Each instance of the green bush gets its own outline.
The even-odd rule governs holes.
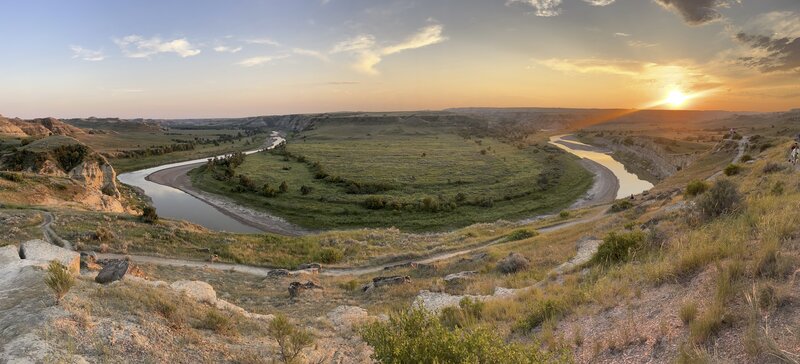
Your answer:
[[[507,237],[507,241],[516,241],[525,239],[536,236],[537,234],[536,232],[525,229],[518,229],[510,233]]]
[[[21,174],[17,173],[7,172],[0,172],[0,178],[1,178],[14,182],[22,182],[24,178]]]
[[[142,215],[140,217],[141,221],[152,224],[158,221],[159,218],[156,212],[156,211],[155,207],[149,206],[145,206],[143,209]]]
[[[199,324],[198,328],[211,330],[217,333],[225,335],[233,333],[235,329],[234,321],[226,314],[215,308],[210,308]]]
[[[740,208],[741,198],[734,183],[728,180],[719,180],[710,188],[708,192],[699,198],[696,205],[704,219],[709,219],[724,215],[730,214],[736,212]]]
[[[339,249],[330,247],[323,248],[315,255],[314,260],[322,263],[331,264],[336,263],[342,260],[344,256],[343,252]]]
[[[314,341],[313,337],[308,331],[301,329],[290,323],[288,319],[283,315],[279,314],[269,323],[268,330],[269,335],[278,343],[280,354],[280,360],[285,363],[294,363],[301,351],[305,348],[310,346]]]
[[[630,260],[641,248],[645,240],[644,232],[638,231],[622,233],[611,232],[603,239],[603,243],[599,247],[597,253],[592,257],[591,262],[595,264],[599,264],[607,266],[613,264]]]
[[[620,212],[628,209],[632,207],[633,203],[626,199],[621,199],[616,201],[615,201],[613,205],[611,207],[611,211],[614,212]]]
[[[570,212],[566,210],[564,210],[559,213],[559,217],[565,219],[570,217]]]
[[[729,164],[729,165],[725,167],[724,171],[723,171],[726,176],[732,176],[736,175],[740,173],[742,168],[739,165],[735,164]]]
[[[286,181],[282,181],[282,182],[279,186],[279,192],[282,193],[286,193],[289,191],[289,187]]]
[[[694,197],[701,194],[705,193],[709,187],[707,183],[699,180],[691,181],[687,186],[685,190],[685,195],[689,197]]]
[[[744,154],[740,159],[741,162],[747,162],[753,160],[753,158],[752,156],[748,154]]]
[[[364,206],[368,209],[377,210],[382,209],[387,206],[388,201],[384,197],[380,196],[369,196],[363,202]]]
[[[439,315],[440,320],[444,326],[450,329],[459,328],[467,328],[475,325],[482,316],[484,306],[484,302],[464,297],[459,303],[459,307],[447,307],[443,309]]]
[[[53,259],[49,264],[45,281],[46,285],[54,292],[56,304],[60,304],[62,298],[65,296],[75,283],[75,279],[63,264]]]
[[[302,195],[306,195],[310,194],[313,190],[313,188],[305,185],[303,185],[300,187],[300,191]]]
[[[492,330],[481,327],[466,329],[457,327],[451,330],[444,326],[439,319],[421,308],[417,308],[391,315],[388,322],[379,321],[369,324],[360,330],[362,337],[374,350],[372,358],[381,363],[481,363],[489,364],[499,363],[537,363],[562,361],[567,359],[567,353],[563,351],[543,352],[537,344],[525,346],[513,343],[507,343]]]

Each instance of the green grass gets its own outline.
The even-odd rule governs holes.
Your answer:
[[[591,184],[591,175],[577,164],[571,156],[545,148],[530,147],[522,149],[490,139],[468,139],[432,128],[389,126],[376,126],[363,131],[345,126],[323,127],[290,141],[287,148],[292,157],[263,153],[248,156],[243,164],[236,169],[236,174],[248,176],[260,190],[265,184],[275,190],[285,181],[289,191],[270,197],[258,192],[233,192],[235,181],[220,181],[211,173],[199,169],[192,172],[194,185],[201,189],[230,197],[239,203],[275,214],[301,226],[324,229],[358,227],[384,227],[393,226],[412,231],[446,230],[475,223],[528,217],[545,212],[557,211],[567,206],[586,191]],[[353,193],[355,184],[372,194]],[[536,183],[541,174],[548,176],[548,184]],[[321,168],[328,178],[317,178]],[[310,187],[305,194],[301,190],[302,186]]]

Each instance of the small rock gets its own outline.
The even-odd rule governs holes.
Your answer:
[[[457,273],[451,274],[444,277],[444,281],[448,284],[458,284],[463,283],[472,279],[477,273],[476,271],[465,271]]]
[[[306,283],[294,282],[290,283],[288,289],[290,298],[295,298],[299,296],[302,291],[316,289],[323,289],[325,288],[311,281],[304,282]]]
[[[274,269],[267,272],[267,277],[272,278],[282,277],[286,277],[290,275],[289,271],[285,269]]]
[[[105,284],[122,279],[128,271],[129,265],[128,260],[112,260],[106,263],[95,278],[95,281],[98,283]]]
[[[322,268],[322,266],[318,263],[307,263],[303,264],[300,264],[297,268],[297,270],[314,270],[312,269],[321,270]]]
[[[366,285],[361,288],[362,292],[367,292],[375,288],[388,285],[395,285],[409,283],[411,282],[411,278],[408,276],[392,276],[390,277],[377,277],[373,278],[372,282]]]

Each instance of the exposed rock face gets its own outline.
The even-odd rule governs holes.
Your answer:
[[[376,318],[370,317],[366,309],[355,306],[338,306],[327,314],[327,318],[332,322],[336,330],[342,332],[352,331],[353,326],[358,326],[373,320]]]
[[[88,188],[92,188],[100,191],[105,195],[117,198],[121,195],[116,185],[116,174],[112,166],[106,161],[104,157],[96,156],[96,159],[85,161],[69,171],[69,178],[83,182]]]
[[[122,279],[128,271],[129,266],[129,262],[127,260],[123,260],[113,260],[106,263],[95,278],[95,281],[98,283],[105,284]]]
[[[24,137],[28,135],[20,128],[16,125],[11,122],[10,120],[0,116],[0,135],[10,136],[15,137]]]
[[[304,283],[296,282],[292,282],[288,287],[290,298],[295,298],[299,296],[302,291],[317,289],[323,289],[325,288],[311,281],[308,281]]]
[[[183,292],[189,297],[198,301],[199,302],[204,302],[213,305],[216,303],[217,299],[216,293],[212,286],[206,282],[181,280],[172,283],[170,287],[177,291]]]
[[[37,239],[28,241],[21,244],[19,256],[24,259],[29,260],[35,260],[44,263],[54,260],[58,261],[68,268],[68,270],[74,274],[78,274],[80,270],[80,257],[79,253],[62,248]]]
[[[6,246],[0,247],[0,265],[3,265],[19,261],[20,260],[19,251],[17,247],[13,245]]]
[[[8,119],[0,117],[0,134],[5,135],[21,137],[29,136],[34,137],[45,137],[53,135],[59,135],[74,136],[86,133],[82,130],[54,118],[43,118],[30,120],[14,119]]]
[[[362,292],[366,292],[370,291],[375,288],[383,286],[403,284],[412,282],[410,276],[391,276],[389,277],[377,277],[373,278],[372,282],[366,285],[361,288]]]

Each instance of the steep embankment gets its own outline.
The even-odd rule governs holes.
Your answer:
[[[4,187],[0,194],[6,202],[25,204],[51,206],[70,206],[99,211],[116,212],[131,211],[126,205],[116,184],[116,173],[106,159],[75,139],[65,136],[51,136],[42,138],[23,146],[5,151],[0,157],[0,166],[5,170],[19,173],[5,172],[4,179],[0,182]]]

